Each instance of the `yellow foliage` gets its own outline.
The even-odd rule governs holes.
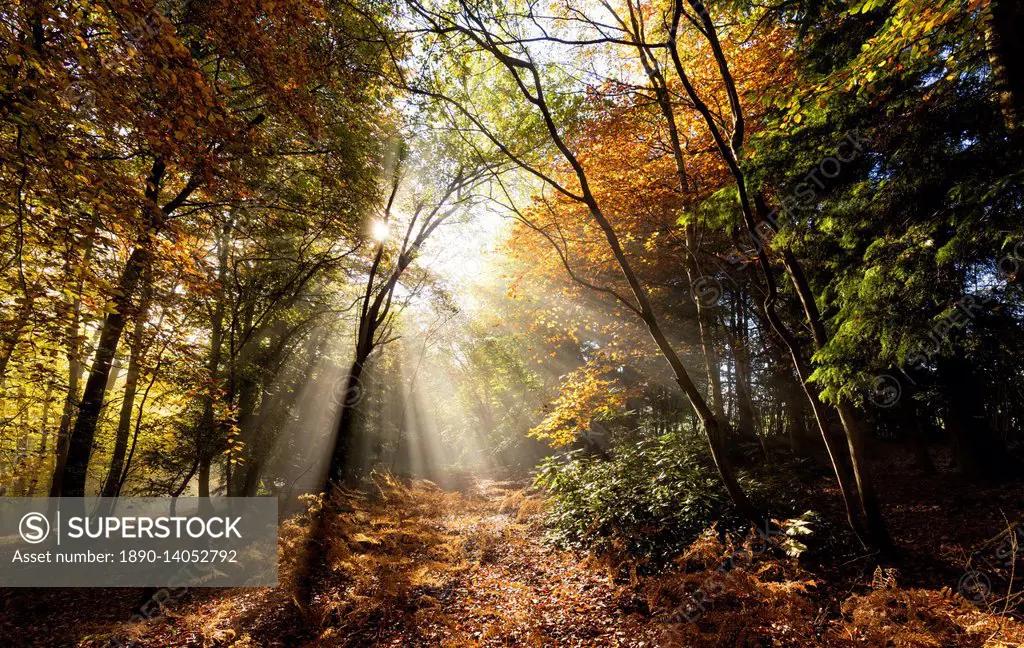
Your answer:
[[[603,377],[608,370],[592,361],[586,365],[567,374],[559,387],[559,394],[553,404],[545,406],[546,415],[542,421],[529,432],[529,436],[546,441],[553,447],[564,446],[574,441],[577,436],[588,431],[593,421],[609,417],[624,408],[626,403],[626,394],[624,390],[616,387],[614,380]]]

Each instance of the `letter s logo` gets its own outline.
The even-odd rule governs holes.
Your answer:
[[[23,540],[30,544],[38,544],[47,538],[50,531],[50,526],[48,520],[42,513],[34,512],[24,515],[19,524],[19,532]]]

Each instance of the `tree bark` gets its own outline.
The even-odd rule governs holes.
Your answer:
[[[715,413],[709,409],[705,400],[697,391],[678,356],[663,334],[644,290],[621,248],[616,233],[604,216],[590,192],[584,170],[560,140],[549,117],[548,128],[563,154],[569,160],[577,174],[586,203],[602,230],[640,308],[639,313],[660,350],[672,369],[677,382],[686,396],[700,421],[709,445],[710,454],[726,489],[741,515],[760,524],[763,516],[753,506],[739,484],[725,448],[725,430],[727,426],[722,398],[717,355],[709,338],[708,321],[699,297],[695,297],[702,349],[704,356],[710,391],[716,408]],[[638,19],[630,6],[632,31],[642,63],[649,79],[654,87],[655,97],[665,119],[681,189],[685,191],[688,186],[682,149],[669,92],[656,60],[649,56],[640,39]],[[692,292],[699,273],[696,257],[695,225],[690,222],[686,231],[688,254],[685,265]],[[541,96],[538,83],[537,94]]]
[[[846,435],[851,461],[851,465],[858,489],[858,494],[868,528],[874,542],[883,548],[888,547],[891,542],[876,496],[865,450],[865,442],[862,417],[850,403],[841,397],[836,407]],[[784,265],[791,279],[807,320],[812,330],[812,336],[817,350],[822,350],[828,341],[827,333],[816,304],[815,297],[800,263],[788,248],[784,248],[782,252]]]
[[[119,477],[113,497],[116,497],[120,495],[130,471],[132,462],[135,452],[140,431],[145,405],[151,390],[156,381],[161,365],[162,359],[158,358],[148,385],[142,395],[136,415],[134,430],[132,437],[131,445],[124,463],[123,469]],[[159,325],[155,328],[159,329]]]
[[[788,380],[782,385],[789,388],[783,390],[780,395],[785,400],[786,422],[791,451],[796,457],[810,457],[809,436],[803,409],[801,403],[803,396],[798,387],[794,385],[790,386]]]
[[[724,485],[740,515],[760,525],[764,522],[763,517],[750,502],[739,483],[724,448],[723,439],[724,425],[718,421],[702,395],[693,382],[676,352],[665,336],[646,292],[621,246],[618,235],[591,192],[586,174],[582,166],[561,138],[548,111],[539,81],[534,70],[536,100],[541,109],[550,134],[556,145],[575,171],[583,196],[583,202],[602,231],[636,302],[635,310],[646,326],[657,347],[672,369],[675,379],[695,411],[708,442],[711,456]]]
[[[210,485],[211,463],[207,456],[200,456],[198,464],[198,476],[197,480],[198,490],[198,497],[206,499],[210,498]]]
[[[719,355],[712,339],[711,322],[712,316],[708,311],[716,305],[703,303],[707,297],[704,293],[694,294],[695,286],[704,281],[696,257],[698,246],[695,223],[688,223],[685,230],[688,252],[686,267],[687,276],[691,289],[691,293],[696,309],[700,342],[705,366],[708,385],[708,395],[714,409],[716,419],[725,423],[726,418],[721,380]]]
[[[45,463],[45,459],[50,433],[49,425],[50,421],[50,415],[52,404],[51,398],[53,390],[53,382],[48,382],[47,386],[43,399],[44,404],[40,423],[41,433],[40,444],[35,452],[36,458],[30,465],[31,479],[26,490],[26,497],[33,497],[37,488],[41,469]]]
[[[147,276],[142,289],[142,295],[131,340],[129,362],[116,435],[107,478],[101,492],[101,497],[115,497],[119,489],[131,428],[135,399],[144,351],[144,334],[152,291],[151,279]]]
[[[873,481],[867,461],[862,423],[862,419],[851,404],[844,400],[840,400],[836,407],[846,434],[851,460],[851,465],[856,482],[861,505],[864,511],[868,531],[876,548],[887,550],[891,542],[885,522],[874,490]]]
[[[244,479],[240,479],[241,485],[241,496],[248,497],[253,497],[257,494],[260,482],[262,463],[262,457],[253,455],[244,473]]]
[[[13,323],[9,326],[8,331],[3,338],[3,344],[0,350],[0,392],[2,392],[5,382],[9,363],[28,323],[34,302],[34,297],[27,293],[22,296],[22,305]]]
[[[759,438],[755,424],[755,410],[751,390],[751,377],[752,373],[747,328],[747,321],[742,294],[734,293],[733,326],[734,330],[730,331],[728,327],[724,327],[732,351],[735,369],[735,383],[737,399],[738,420],[738,429],[740,437],[751,440]]]

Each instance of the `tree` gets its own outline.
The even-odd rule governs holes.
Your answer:
[[[556,113],[548,100],[540,67],[529,50],[529,40],[516,25],[507,22],[503,12],[485,14],[481,8],[463,3],[453,11],[413,3],[413,8],[425,23],[449,48],[448,56],[472,56],[463,47],[477,48],[499,65],[521,98],[541,122],[540,126],[560,158],[571,170],[571,185],[564,184],[522,156],[503,132],[494,133],[473,110],[471,101],[446,95],[444,89],[418,88],[419,92],[444,102],[514,163],[564,196],[583,205],[603,234],[607,245],[628,286],[628,297],[605,287],[644,323],[653,341],[671,368],[675,380],[695,410],[705,432],[714,461],[725,486],[741,514],[756,522],[761,516],[746,497],[724,452],[722,430],[723,422],[717,419],[668,339],[642,280],[637,274],[623,248],[616,230],[592,191],[586,169],[565,138],[556,120]]]
[[[375,245],[359,304],[354,358],[345,378],[336,434],[328,475],[328,489],[354,477],[349,468],[353,440],[355,408],[361,398],[361,379],[367,363],[375,350],[393,340],[396,311],[396,291],[403,276],[433,233],[450,218],[477,201],[472,189],[485,176],[483,171],[460,166],[446,170],[443,176],[433,181],[433,186],[420,187],[405,219],[395,213],[403,183],[415,181],[407,176],[408,150],[402,143],[393,163],[389,190],[380,215],[370,226]],[[397,249],[389,247],[392,229],[401,239]],[[419,168],[438,161],[421,158]]]

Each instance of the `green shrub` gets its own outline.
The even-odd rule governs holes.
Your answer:
[[[670,433],[663,436],[619,444],[613,448],[608,459],[585,455],[583,451],[574,451],[558,457],[550,457],[541,464],[536,483],[546,490],[551,499],[547,520],[550,539],[560,546],[603,554],[624,552],[642,561],[661,563],[678,555],[705,529],[717,522],[721,529],[736,528],[741,524],[702,443],[680,433]],[[741,475],[740,480],[750,495],[760,489],[748,478]]]

